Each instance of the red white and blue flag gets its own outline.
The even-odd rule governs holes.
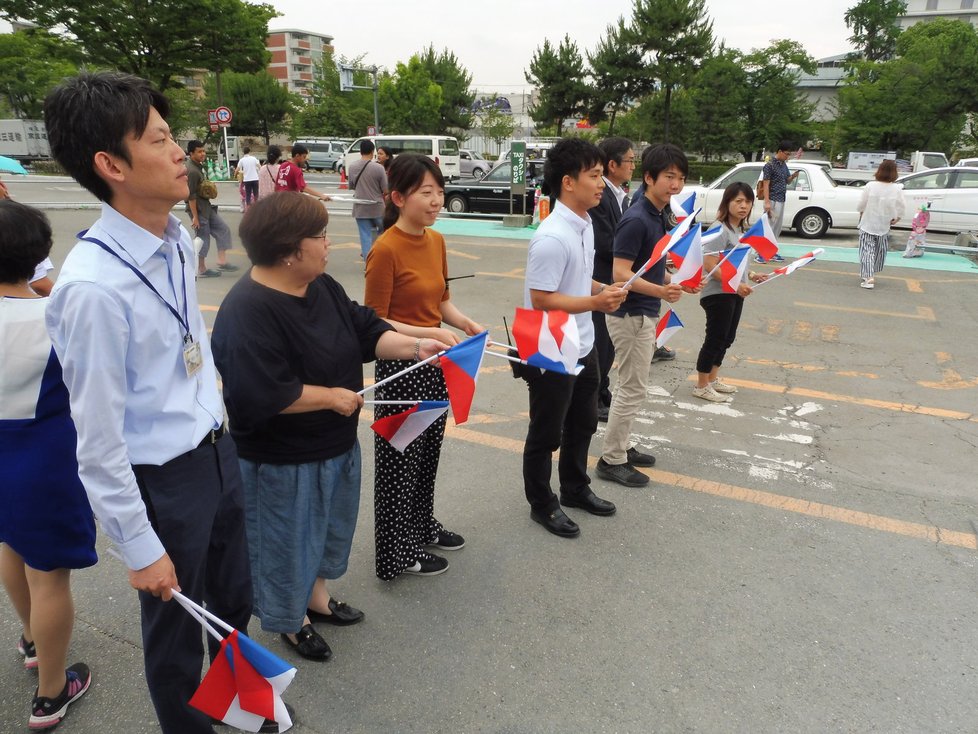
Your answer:
[[[723,233],[723,224],[717,223],[708,229],[704,230],[701,235],[701,244],[704,245],[708,244],[720,238]]]
[[[683,323],[671,308],[666,313],[661,316],[656,326],[656,348],[661,347],[678,331],[684,327]]]
[[[693,193],[684,198],[680,195],[672,195],[670,199],[670,208],[675,217],[677,222],[681,222],[692,214],[695,204],[696,195]]]
[[[671,282],[693,288],[699,286],[703,278],[703,249],[701,241],[701,231],[698,226],[690,229],[669,251],[669,255],[677,269],[671,276]]]
[[[736,293],[739,286],[746,272],[749,263],[748,256],[752,247],[746,245],[742,245],[726,252],[718,267],[720,271],[723,292]]]
[[[278,732],[287,731],[293,724],[281,696],[295,676],[296,669],[234,629],[222,642],[220,650],[189,704],[220,721],[246,731],[257,732],[267,719],[275,721],[279,727]]]
[[[775,269],[771,275],[789,275],[799,268],[804,266],[815,260],[819,256],[824,253],[824,248],[815,248],[817,249],[803,255],[786,265]]]
[[[474,396],[478,375],[487,345],[488,331],[484,331],[452,347],[439,357],[439,365],[443,371],[454,421],[456,425],[467,421]]]
[[[771,259],[778,251],[778,245],[771,227],[769,219],[766,215],[762,215],[757,223],[751,226],[748,230],[740,239],[740,243],[750,246],[757,252],[759,256],[766,260]]]
[[[543,311],[517,307],[513,325],[513,334],[519,357],[529,365],[550,371],[572,375],[578,375],[584,366],[578,364],[580,341],[577,323],[574,317],[562,311]]]
[[[378,419],[371,426],[376,433],[387,440],[397,451],[402,452],[433,423],[447,411],[449,406],[449,401],[421,401],[416,405],[404,412]]]
[[[683,238],[690,228],[696,215],[700,211],[697,210],[677,224],[674,228],[664,235],[655,245],[649,259],[635,273],[625,284],[626,287],[656,264],[679,240]]]

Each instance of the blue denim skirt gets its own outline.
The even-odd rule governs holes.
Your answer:
[[[301,627],[316,578],[337,579],[346,572],[358,514],[360,494],[361,460],[359,442],[347,452],[326,461],[282,465],[240,460],[244,488],[246,525],[254,588],[254,614],[260,619],[262,630],[284,633],[296,633]]]

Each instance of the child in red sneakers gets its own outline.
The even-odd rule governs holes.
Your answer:
[[[8,199],[0,202],[0,353],[16,357],[4,360],[0,388],[0,576],[24,628],[17,647],[27,669],[37,669],[38,681],[29,721],[30,729],[45,729],[59,724],[71,703],[85,693],[92,679],[88,667],[78,662],[66,670],[66,658],[75,615],[70,588],[70,570],[96,564],[94,516],[79,478],[75,455],[76,435],[60,365],[54,354],[44,321],[49,299],[34,292],[28,284],[37,263],[48,256],[53,238],[49,222],[40,211]]]

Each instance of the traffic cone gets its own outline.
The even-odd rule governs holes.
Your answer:
[[[345,168],[340,170],[340,180],[338,188],[341,190],[344,190],[348,189],[347,178]]]

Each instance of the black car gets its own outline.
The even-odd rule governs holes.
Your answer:
[[[451,213],[463,213],[467,212],[505,214],[510,214],[510,188],[511,166],[509,160],[499,164],[480,180],[466,183],[450,183],[445,185],[445,208]],[[542,175],[542,164],[530,161],[527,172],[526,213],[532,214],[535,198],[535,188]],[[519,195],[512,195],[513,214],[521,214],[524,210]]]

